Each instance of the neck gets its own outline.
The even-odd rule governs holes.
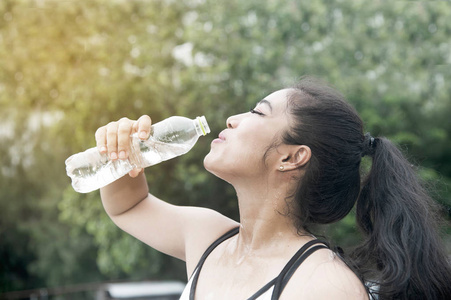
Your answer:
[[[241,229],[237,242],[237,251],[242,253],[246,252],[265,251],[269,251],[282,245],[298,245],[300,238],[291,218],[287,215],[287,195],[290,190],[289,180],[278,181],[271,184],[271,180],[260,180],[257,182],[264,182],[264,184],[246,182],[242,182],[235,186],[237,193],[239,205]]]

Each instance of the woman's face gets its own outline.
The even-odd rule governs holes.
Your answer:
[[[277,161],[276,149],[267,153],[268,149],[281,141],[281,135],[288,129],[287,96],[290,89],[284,89],[275,92],[269,95],[262,100],[258,102],[254,109],[249,112],[232,116],[227,119],[227,128],[220,133],[218,138],[211,143],[211,149],[203,161],[206,169],[217,176],[229,182],[233,181],[233,179],[260,176],[272,169],[276,168],[280,162]]]

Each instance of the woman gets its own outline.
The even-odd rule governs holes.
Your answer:
[[[304,78],[294,87],[277,91],[262,99],[251,112],[228,117],[227,126],[211,144],[211,150],[204,160],[204,166],[210,172],[233,185],[237,193],[240,215],[239,223],[209,209],[171,205],[148,193],[148,187],[142,170],[134,170],[127,176],[100,190],[102,202],[111,219],[121,228],[155,249],[185,261],[190,279],[181,299],[369,299],[368,291],[363,282],[374,282],[379,299],[451,299],[451,269],[434,224],[434,217],[431,212],[431,200],[422,189],[414,172],[399,150],[386,139],[363,135],[362,122],[355,111],[338,92],[324,84],[310,78]],[[357,222],[365,234],[365,239],[346,263],[323,242],[317,240],[309,231],[312,225],[336,222],[346,216],[357,202]],[[107,152],[112,159],[127,159],[130,134],[137,132],[143,140],[149,136],[151,121],[148,116],[144,116],[133,122],[125,118],[102,127],[95,134],[100,152]],[[372,157],[372,169],[361,186],[360,168],[361,158],[366,155]]]

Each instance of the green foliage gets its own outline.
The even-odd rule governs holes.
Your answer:
[[[451,207],[451,120],[449,116],[451,109],[451,3],[443,1],[296,1],[292,0],[162,1],[105,1],[2,0],[0,4],[0,256],[0,291],[120,278],[185,278],[183,264],[158,253],[117,229],[102,210],[98,192],[84,195],[73,192],[64,170],[64,158],[95,145],[93,135],[98,127],[124,116],[134,119],[146,113],[156,122],[172,115],[196,116],[206,115],[214,136],[223,128],[228,115],[246,111],[268,93],[291,84],[301,75],[312,74],[332,83],[343,92],[360,113],[368,130],[374,135],[384,135],[396,142],[419,168],[419,173],[431,188],[434,197],[445,207]],[[238,219],[235,192],[230,186],[205,171],[201,161],[208,151],[211,138],[201,138],[193,151],[184,156],[150,168],[146,175],[153,194],[176,204],[211,207]],[[324,232],[333,236],[337,244],[347,247],[354,245],[359,239],[352,214]]]

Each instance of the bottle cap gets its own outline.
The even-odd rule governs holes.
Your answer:
[[[202,117],[197,117],[196,120],[197,120],[203,135],[205,136],[206,134],[210,133],[210,129],[206,119],[205,116],[200,116]]]

